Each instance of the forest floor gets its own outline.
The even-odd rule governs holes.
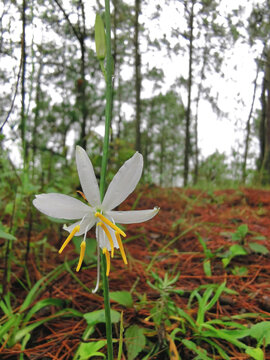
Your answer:
[[[175,328],[180,326],[178,319],[171,320],[171,329],[162,319],[158,326],[150,315],[153,308],[162,296],[148,284],[155,284],[155,274],[164,279],[166,273],[171,276],[181,273],[174,286],[174,290],[183,290],[183,294],[169,293],[174,303],[196,319],[197,305],[196,300],[188,307],[189,297],[192,291],[202,285],[211,284],[220,284],[226,281],[226,287],[232,292],[223,292],[214,306],[206,314],[206,320],[237,316],[254,313],[253,319],[245,320],[244,325],[270,319],[270,191],[258,189],[241,188],[237,190],[204,191],[178,188],[162,189],[155,187],[143,187],[129,197],[121,206],[121,210],[134,209],[148,209],[158,205],[161,211],[154,219],[142,224],[126,225],[127,240],[124,244],[129,264],[125,266],[117,250],[111,264],[111,270],[109,278],[110,291],[128,291],[132,294],[133,306],[127,307],[111,300],[111,308],[123,313],[123,323],[125,328],[133,324],[147,330],[151,343],[161,343],[159,352],[148,359],[178,359],[169,353],[167,343],[176,348],[182,359],[193,359],[197,355],[177,341],[173,342],[168,335]],[[85,319],[72,316],[54,318],[33,330],[31,338],[24,351],[24,359],[72,359],[81,339],[86,326]],[[69,271],[63,271],[60,276],[47,286],[37,300],[48,298],[60,298],[66,301],[67,306],[86,314],[103,308],[102,289],[95,294],[90,293],[96,282],[96,265],[93,260],[83,266],[76,279]],[[41,231],[36,231],[45,217],[36,213],[36,219],[39,223],[33,227],[31,243],[39,243],[46,235],[47,243],[42,254],[36,254],[33,246],[27,265],[32,285],[65,260],[78,259],[78,255],[74,251],[74,246],[70,244],[60,256],[57,251],[64,239],[64,231],[59,232],[59,225],[55,224]],[[11,291],[15,294],[17,308],[22,303],[27,294],[16,280],[24,278],[24,268],[13,262],[13,271]],[[250,357],[234,345],[220,340],[215,340],[226,352],[230,359],[249,359]],[[20,359],[21,345],[17,344],[10,348],[3,346],[0,350],[0,359]],[[105,339],[105,324],[99,324],[90,340],[95,341]],[[57,311],[51,306],[36,313],[32,321],[40,321],[48,312],[52,314]],[[20,256],[26,241],[27,232],[22,230],[16,256]],[[242,255],[233,252],[231,246],[237,245],[245,251]],[[119,338],[119,323],[113,326],[113,338]],[[270,359],[270,349],[261,345],[266,359]],[[193,341],[193,334],[188,330],[185,336]],[[146,354],[145,350],[135,358],[143,359]],[[225,258],[229,259],[226,268],[221,260]],[[115,342],[115,358],[117,358],[118,342]],[[122,359],[127,359],[124,345]],[[252,340],[247,338],[246,343],[253,345]],[[210,267],[204,267],[208,258]],[[202,342],[201,346],[206,348],[210,346]],[[222,359],[217,354],[214,359]]]

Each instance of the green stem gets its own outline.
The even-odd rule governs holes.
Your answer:
[[[105,183],[107,164],[108,160],[109,138],[109,134],[111,121],[112,103],[112,86],[113,64],[113,59],[111,53],[111,35],[110,12],[110,0],[105,0],[105,16],[106,38],[106,55],[107,53],[106,60],[106,98],[105,121],[105,130],[103,146],[103,153],[101,169],[100,188],[100,192],[101,200],[103,199],[105,192]]]
[[[110,0],[105,0],[105,17],[106,39],[106,78],[105,76],[106,84],[106,97],[105,120],[105,130],[103,146],[103,152],[101,169],[100,188],[100,193],[101,201],[103,200],[105,192],[105,184],[107,165],[108,160],[109,140],[109,134],[111,121],[112,103],[112,83],[113,65],[113,61],[111,53],[111,35],[110,12]],[[109,285],[108,278],[106,274],[106,259],[104,254],[102,254],[102,268],[103,288],[104,302],[106,325],[107,349],[107,360],[113,360],[112,328],[111,321],[110,307],[109,290]]]
[[[113,350],[112,335],[112,331],[111,316],[110,309],[109,288],[109,283],[108,278],[106,274],[106,259],[104,254],[102,254],[102,278],[103,288],[104,304],[105,312],[106,328],[107,348],[107,359],[109,360],[113,360]]]

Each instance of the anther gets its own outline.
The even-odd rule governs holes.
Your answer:
[[[121,239],[119,232],[116,231],[115,234],[119,247],[121,254],[122,257],[125,264],[127,265],[127,260],[124,249]]]
[[[103,254],[105,254],[106,260],[106,265],[107,263],[106,270],[106,276],[109,276],[110,270],[110,255],[108,250],[106,249],[108,248],[103,248]]]
[[[61,247],[59,251],[59,254],[61,254],[64,249],[70,241],[74,236],[80,229],[80,226],[78,225],[74,227],[74,228],[69,235]]]
[[[80,256],[78,264],[76,269],[77,273],[80,269],[84,258],[86,246],[86,242],[84,241],[83,240],[80,246]]]
[[[124,231],[123,231],[117,226],[109,220],[103,215],[99,212],[96,212],[95,215],[97,217],[101,220],[106,224],[116,231],[120,233],[123,237],[126,237],[126,235]]]
[[[78,190],[76,192],[82,196],[83,198],[83,199],[87,201],[87,200],[83,192]]]

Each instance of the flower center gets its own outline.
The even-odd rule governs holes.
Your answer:
[[[109,241],[111,249],[111,256],[113,259],[114,253],[114,244],[111,233],[110,232],[108,228],[109,227],[113,230],[114,230],[115,237],[119,247],[121,255],[125,264],[127,264],[127,261],[123,245],[121,239],[121,235],[126,238],[126,233],[122,230],[102,214],[98,211],[95,213],[95,217],[98,217],[101,221],[97,223],[97,226],[100,226],[103,230],[107,237]],[[106,273],[107,277],[109,275],[110,267],[110,254],[107,248],[105,246],[103,249],[103,255],[104,253],[106,257],[107,269]]]

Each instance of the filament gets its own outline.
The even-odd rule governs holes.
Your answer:
[[[103,215],[99,212],[96,212],[95,215],[97,217],[101,220],[106,224],[116,231],[120,233],[123,237],[126,237],[126,235],[124,231],[123,231],[117,226],[109,220]]]

